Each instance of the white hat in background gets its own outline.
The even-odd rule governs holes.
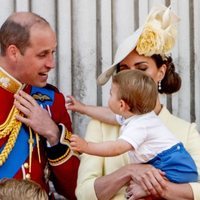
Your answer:
[[[104,85],[116,71],[117,65],[124,59],[125,59],[135,48],[139,55],[150,56],[156,54],[160,54],[163,58],[171,51],[174,46],[176,39],[176,24],[179,20],[175,13],[171,11],[170,7],[160,6],[152,8],[143,26],[138,29],[121,43],[118,48],[115,55],[114,62],[109,68],[109,69],[102,73],[97,79],[97,83],[100,85]]]

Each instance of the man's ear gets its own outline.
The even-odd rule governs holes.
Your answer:
[[[9,45],[6,51],[6,54],[9,58],[10,59],[13,61],[16,61],[19,55],[21,54],[18,48],[14,45]]]

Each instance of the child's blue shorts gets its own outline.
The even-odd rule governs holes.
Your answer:
[[[194,182],[198,181],[198,174],[196,165],[190,154],[187,152],[182,143],[178,143],[169,149],[164,151],[160,153],[154,158],[147,163],[150,164],[166,173],[165,177],[167,177],[169,181],[176,183],[183,183]]]

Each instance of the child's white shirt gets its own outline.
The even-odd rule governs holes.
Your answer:
[[[133,146],[134,150],[129,152],[130,156],[132,162],[137,163],[145,163],[152,159],[158,154],[164,151],[165,150],[169,149],[176,144],[180,142],[179,141],[165,126],[156,114],[152,111],[152,112],[146,114],[140,115],[135,115],[125,120],[122,116],[116,115],[116,119],[121,126],[122,124],[121,130],[121,134],[119,138],[124,140],[131,144]]]

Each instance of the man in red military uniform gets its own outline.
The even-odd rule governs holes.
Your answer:
[[[54,32],[47,21],[41,17],[33,13],[27,12],[18,12],[11,15],[0,28],[0,43],[1,47],[0,64],[0,161],[0,178],[30,179],[38,183],[49,192],[49,187],[48,180],[52,180],[57,192],[63,195],[70,200],[76,199],[75,194],[76,182],[79,163],[78,157],[70,148],[69,143],[69,139],[71,132],[71,122],[67,111],[65,108],[65,103],[64,96],[53,86],[47,84],[48,73],[54,66],[54,54],[56,47],[56,37]]]

